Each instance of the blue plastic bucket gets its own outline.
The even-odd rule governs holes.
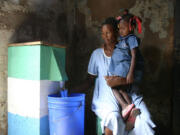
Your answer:
[[[85,101],[85,94],[71,94],[70,96],[66,97],[59,97],[58,93],[53,95],[49,95],[48,98],[48,103],[49,117],[50,135],[84,135],[84,119]]]

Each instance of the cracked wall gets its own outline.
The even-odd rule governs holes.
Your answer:
[[[40,40],[45,40],[54,43],[63,44],[67,44],[67,71],[69,78],[68,84],[73,86],[82,82],[86,77],[88,63],[90,55],[94,49],[100,47],[102,43],[100,27],[103,20],[107,17],[122,14],[123,9],[128,8],[133,13],[141,17],[143,21],[143,34],[139,35],[142,39],[141,50],[145,59],[146,65],[145,74],[141,88],[141,92],[144,96],[144,99],[148,106],[154,120],[157,124],[161,134],[169,133],[168,129],[171,125],[171,102],[173,86],[172,85],[172,63],[173,39],[174,17],[173,15],[174,11],[173,0],[105,0],[55,0],[51,1],[47,0],[8,0],[4,1],[0,1],[0,62],[0,135],[7,135],[7,79],[7,43]],[[86,99],[87,103],[86,110],[86,133],[90,135],[94,134],[92,124],[95,121],[94,116],[90,110],[91,99],[93,90],[89,91]]]
[[[152,115],[153,120],[155,121],[158,127],[157,133],[166,134],[171,134],[169,128],[171,126],[172,116],[171,118],[172,108],[172,94],[173,90],[172,81],[172,77],[173,57],[172,57],[174,37],[174,0],[138,0],[134,1],[130,0],[123,1],[119,0],[106,0],[108,1],[100,0],[78,0],[76,7],[76,16],[78,17],[83,16],[82,21],[78,22],[78,19],[76,22],[76,26],[80,28],[75,30],[81,32],[81,25],[85,26],[85,37],[77,35],[80,39],[83,37],[83,41],[75,42],[77,48],[73,48],[79,52],[75,56],[76,61],[74,64],[80,72],[76,72],[73,76],[82,76],[77,80],[72,77],[72,81],[79,82],[84,79],[87,71],[87,66],[88,62],[87,55],[89,59],[90,53],[96,48],[101,46],[102,41],[100,35],[100,28],[102,21],[106,18],[110,16],[116,16],[122,13],[123,9],[128,8],[130,12],[136,15],[141,17],[143,22],[143,32],[141,35],[137,35],[142,38],[141,50],[145,59],[145,74],[141,88],[141,92],[144,96],[144,99]],[[90,104],[91,96],[86,96],[90,99],[88,104],[90,109]],[[98,37],[92,41],[91,36]],[[90,51],[83,51],[84,49]],[[80,65],[77,64],[80,63]]]
[[[68,37],[67,26],[66,3],[64,0],[56,0],[52,1],[44,0],[9,0],[5,1],[0,1],[0,58],[0,135],[7,135],[7,60],[7,43],[22,42],[44,40],[51,42],[49,43],[65,44],[67,43]]]

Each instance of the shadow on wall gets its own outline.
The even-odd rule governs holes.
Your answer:
[[[169,60],[165,58],[165,54],[164,53],[160,48],[152,46],[144,45],[145,46],[142,50],[143,55],[145,59],[145,70],[142,84],[141,85],[141,94],[143,94],[145,102],[149,109],[152,116],[153,120],[157,126],[155,130],[156,131],[156,135],[171,135],[172,133],[172,127],[171,123],[172,119],[171,117],[172,111],[172,91],[170,91],[172,88],[172,71],[171,66],[167,66],[167,61]]]
[[[100,39],[97,38],[97,33],[94,33],[94,31],[86,28],[86,24],[85,15],[77,11],[76,16],[76,24],[69,22],[67,18],[68,14],[64,11],[57,13],[50,11],[47,11],[39,13],[29,13],[25,15],[25,20],[16,28],[14,33],[11,38],[11,42],[26,42],[30,41],[43,40],[48,41],[52,43],[63,44],[68,44],[67,49],[67,55],[66,59],[67,65],[67,71],[69,79],[68,85],[74,85],[78,84],[86,78],[87,71],[87,67],[89,60],[90,55],[94,49],[100,46]],[[161,78],[164,78],[167,83],[170,77],[165,74],[168,69],[166,69],[162,62],[158,63],[163,60],[163,55],[160,49],[151,47],[143,48],[144,55],[147,61],[147,66],[146,75],[145,81],[142,86],[145,91],[143,91],[144,96],[149,96],[155,97],[146,102],[152,114],[157,125],[157,135],[171,135],[167,125],[162,122],[157,121],[170,121],[170,118],[167,117],[171,108],[165,108],[170,105],[166,106],[159,101],[164,101],[166,102],[167,97],[169,98],[169,88],[162,84]],[[88,95],[86,97],[86,108],[85,129],[86,135],[94,135],[96,127],[96,120],[94,115],[92,111],[90,110],[92,93],[90,95],[87,91]],[[157,95],[162,96],[161,100],[158,100]],[[146,89],[148,91],[148,95],[146,95]],[[153,105],[151,105],[150,101],[153,101]],[[73,27],[69,27],[69,25],[73,25]],[[155,91],[159,88],[159,92]],[[160,88],[162,85],[165,88]],[[160,111],[159,106],[162,106]],[[164,119],[158,119],[162,117]]]
[[[44,15],[40,15],[35,13],[30,13],[25,16],[25,20],[16,28],[14,33],[11,38],[10,41],[15,43],[17,42],[21,42],[38,41],[38,40],[42,41],[46,41],[59,44],[64,44],[66,43],[68,39],[67,30],[66,31],[67,26],[67,22],[66,13],[62,13],[58,15],[57,15],[54,13],[45,12]]]
[[[69,39],[69,45],[67,49],[67,71],[69,78],[68,87],[71,87],[79,85],[86,79],[87,75],[87,68],[90,56],[92,52],[96,48],[100,46],[100,39],[97,38],[97,33],[94,32],[93,29],[88,29],[86,26],[86,18],[84,14],[82,13],[77,9],[76,10],[74,18],[75,22],[73,26],[72,35]],[[85,121],[85,135],[95,135],[96,133],[96,118],[95,114],[91,111],[91,100],[92,102],[93,89],[88,89],[83,91],[86,93],[86,102]]]
[[[100,46],[100,39],[97,38],[97,33],[94,33],[94,31],[86,28],[86,20],[85,15],[77,10],[76,15],[76,23],[68,22],[68,16],[70,16],[70,20],[74,19],[73,13],[68,14],[65,10],[61,11],[55,11],[52,9],[45,9],[41,8],[41,9],[34,12],[24,13],[19,17],[25,18],[15,29],[10,39],[10,43],[28,42],[33,41],[47,41],[51,43],[61,44],[65,44],[67,48],[66,59],[66,69],[69,79],[68,85],[74,86],[78,84],[86,78],[87,72],[87,67],[89,60],[90,55],[94,49]],[[91,135],[95,134],[96,128],[96,119],[91,109],[91,104],[92,92],[87,92],[86,101],[85,127],[85,135]],[[20,21],[18,17],[13,21]],[[64,6],[67,4],[63,2]],[[16,14],[13,15],[16,16]],[[58,9],[61,10],[63,9]]]
[[[172,58],[167,56],[166,57],[165,51],[162,50],[156,47],[150,46],[149,47],[145,45],[143,46],[145,46],[142,50],[145,61],[145,69],[143,81],[142,86],[143,91],[142,91],[144,96],[152,96],[152,100],[155,96],[155,98],[160,98],[160,100],[163,100],[163,97],[170,101],[170,98],[172,98],[172,90],[171,92],[172,86],[172,65],[168,65],[168,61]],[[169,108],[169,103],[168,106]],[[166,58],[167,57],[169,58]],[[168,99],[167,98],[168,96]]]

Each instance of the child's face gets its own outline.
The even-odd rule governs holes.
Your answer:
[[[114,43],[116,39],[115,33],[112,26],[108,24],[104,25],[102,27],[102,39],[104,40],[106,44]]]
[[[120,36],[124,37],[128,35],[130,31],[129,30],[129,24],[125,21],[124,20],[120,21],[120,23],[118,24],[119,32]]]

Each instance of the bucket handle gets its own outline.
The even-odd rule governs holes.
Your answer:
[[[83,102],[82,104],[83,100],[77,108],[73,113],[69,113],[69,114],[61,118],[56,119],[58,120],[53,120],[54,123],[59,121],[68,119],[72,116],[78,111],[79,111],[79,109],[83,106]]]

